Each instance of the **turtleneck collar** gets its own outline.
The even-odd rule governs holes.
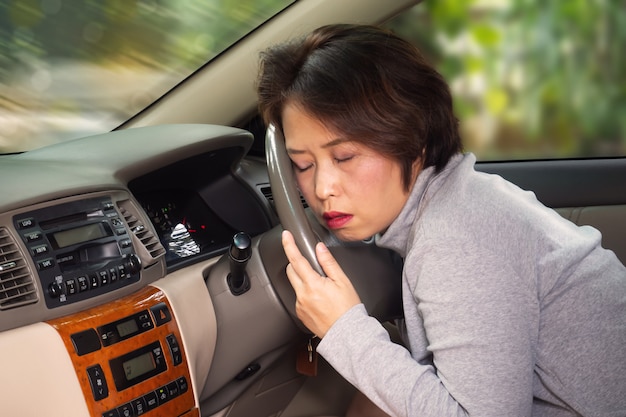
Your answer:
[[[402,258],[406,257],[409,232],[417,219],[420,206],[432,183],[438,178],[444,177],[458,165],[464,158],[464,154],[457,154],[452,157],[442,171],[436,173],[434,167],[428,167],[420,172],[412,188],[408,198],[400,213],[384,233],[375,236],[375,242],[377,246],[390,249],[398,253]]]

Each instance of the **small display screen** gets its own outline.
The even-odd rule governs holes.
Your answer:
[[[87,225],[55,233],[53,233],[53,237],[59,249],[76,244],[93,240],[108,236],[107,232],[101,223],[93,223]]]
[[[154,361],[153,356],[150,352],[148,352],[124,362],[123,363],[123,367],[126,379],[130,381],[152,371],[156,369],[156,365]]]
[[[132,319],[117,324],[116,327],[118,333],[121,338],[125,338],[126,336],[130,335],[139,331],[138,325],[134,319]]]

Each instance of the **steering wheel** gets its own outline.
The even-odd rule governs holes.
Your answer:
[[[402,267],[400,258],[390,250],[379,248],[372,241],[342,242],[316,220],[309,209],[304,209],[295,180],[291,161],[287,154],[283,133],[277,126],[270,124],[266,133],[266,153],[269,176],[275,207],[283,228],[291,232],[300,251],[320,275],[325,276],[315,254],[315,245],[320,241],[325,243],[353,284],[369,314],[381,320],[390,320],[402,316],[401,286],[401,271]],[[285,307],[299,325],[303,327],[295,312],[295,294],[285,274],[286,258],[282,252],[284,257],[278,270],[268,271],[272,283]],[[273,245],[281,245],[278,227],[274,232]]]

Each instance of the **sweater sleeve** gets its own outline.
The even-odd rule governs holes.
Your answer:
[[[340,373],[386,412],[394,416],[501,416],[505,415],[530,416],[532,411],[533,351],[538,325],[538,307],[528,285],[518,278],[507,262],[485,251],[460,245],[440,248],[428,246],[429,251],[421,255],[418,261],[408,258],[403,272],[413,276],[410,297],[414,301],[413,309],[407,307],[407,298],[405,294],[405,315],[412,314],[419,317],[406,317],[409,337],[421,332],[411,330],[411,326],[422,326],[427,339],[411,345],[425,344],[428,350],[417,355],[432,354],[432,365],[418,362],[407,349],[390,341],[385,330],[376,319],[369,317],[362,305],[353,308],[335,323],[317,349]]]

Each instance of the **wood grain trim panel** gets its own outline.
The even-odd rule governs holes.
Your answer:
[[[121,406],[160,388],[184,376],[188,384],[188,391],[141,415],[148,416],[176,416],[195,417],[199,415],[197,408],[194,414],[195,403],[191,378],[179,328],[171,306],[164,293],[157,288],[149,287],[115,301],[72,315],[48,321],[60,334],[73,364],[91,415],[95,417],[102,417],[103,413]],[[171,321],[109,346],[102,346],[99,350],[79,356],[76,352],[70,335],[92,328],[96,329],[100,326],[119,320],[145,310],[161,302],[167,305],[172,316]],[[159,340],[167,365],[167,370],[135,385],[117,392],[109,361]],[[108,396],[98,401],[94,400],[86,368],[100,364],[107,382]],[[175,366],[166,339],[169,334],[175,334],[182,356],[182,363]]]

